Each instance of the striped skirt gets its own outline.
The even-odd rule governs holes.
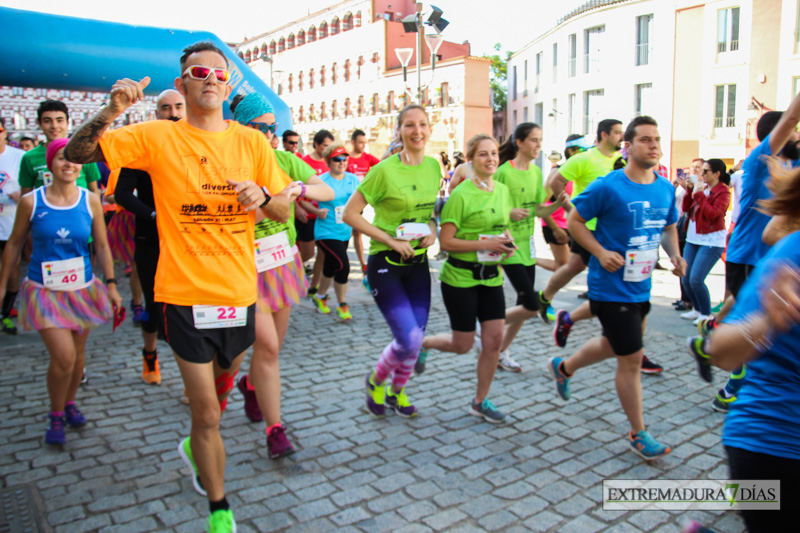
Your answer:
[[[121,211],[114,214],[109,222],[107,231],[108,235],[110,249],[114,260],[130,264],[133,260],[134,250],[135,220],[135,216],[131,213],[127,211]]]
[[[297,303],[307,294],[308,284],[300,256],[294,246],[294,257],[292,262],[266,271],[258,273],[257,283],[258,287],[258,298],[256,302],[256,312],[263,313],[273,313]]]
[[[52,328],[67,329],[82,333],[109,322],[113,317],[112,306],[107,294],[106,287],[100,279],[95,277],[86,288],[70,291],[59,291],[49,289],[27,279],[23,283],[21,290],[21,306],[19,317],[23,330],[28,331]]]

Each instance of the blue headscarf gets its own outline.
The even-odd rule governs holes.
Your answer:
[[[241,124],[246,125],[259,116],[269,113],[274,113],[273,108],[268,99],[264,96],[258,93],[251,93],[241,100],[235,108],[234,115],[235,120]]]

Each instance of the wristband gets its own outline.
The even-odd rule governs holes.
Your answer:
[[[298,198],[298,200],[301,199],[305,198],[306,190],[306,184],[301,181],[299,182],[298,182],[301,188],[301,193]]]
[[[116,278],[110,278],[106,279],[105,283],[107,286],[112,283],[117,284],[117,282]]]
[[[266,186],[265,186],[261,188],[262,191],[265,195],[265,199],[263,203],[259,205],[259,207],[263,207],[267,205],[271,199],[271,196]]]

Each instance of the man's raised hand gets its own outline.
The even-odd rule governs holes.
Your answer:
[[[131,106],[144,98],[144,90],[149,84],[151,80],[147,75],[143,79],[138,82],[128,78],[117,81],[112,87],[108,106],[115,114],[121,114]]]

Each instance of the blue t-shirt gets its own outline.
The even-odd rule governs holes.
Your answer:
[[[334,200],[326,202],[319,202],[319,209],[329,209],[326,218],[317,217],[314,229],[315,240],[328,239],[348,241],[352,234],[352,228],[340,220],[345,205],[360,183],[358,177],[354,174],[345,172],[342,179],[335,179],[327,172],[319,176],[321,180],[332,188],[335,194]]]
[[[769,143],[771,137],[771,133],[755,148],[751,152],[744,162],[740,203],[740,213],[727,248],[726,261],[734,263],[756,265],[767,252],[770,247],[762,241],[762,234],[771,217],[757,210],[759,200],[769,199],[773,196],[766,186],[770,174],[767,162],[768,157],[772,155]],[[794,167],[798,164],[796,160]]]
[[[33,250],[27,274],[28,279],[39,284],[43,284],[43,267],[55,261],[62,261],[77,258],[83,258],[84,268],[84,278],[87,285],[93,278],[89,247],[89,241],[91,236],[93,215],[89,201],[90,192],[86,189],[78,188],[80,193],[78,198],[72,206],[63,207],[51,205],[46,198],[44,186],[33,190],[33,208],[31,216],[31,233],[33,244]]]
[[[650,300],[651,281],[650,274],[640,281],[624,281],[624,273],[627,266],[637,264],[637,254],[641,258],[647,255],[641,252],[658,253],[663,228],[676,223],[678,217],[673,186],[664,178],[657,176],[654,182],[646,185],[632,182],[622,168],[594,181],[572,201],[581,217],[587,220],[598,218],[594,236],[605,249],[619,253],[626,261],[626,266],[612,273],[605,270],[595,257],[590,258],[588,278],[589,298],[595,301],[628,302],[645,302]]]
[[[800,460],[800,348],[800,326],[796,326],[788,332],[776,338],[771,349],[748,363],[744,383],[737,396],[737,401],[732,403],[726,419],[723,434],[723,444],[754,452]],[[737,296],[735,307],[723,322],[734,323],[742,320],[749,314],[760,309],[759,296],[765,290],[774,269],[787,259],[800,266],[800,232],[795,232],[782,239],[771,249],[748,278]]]

